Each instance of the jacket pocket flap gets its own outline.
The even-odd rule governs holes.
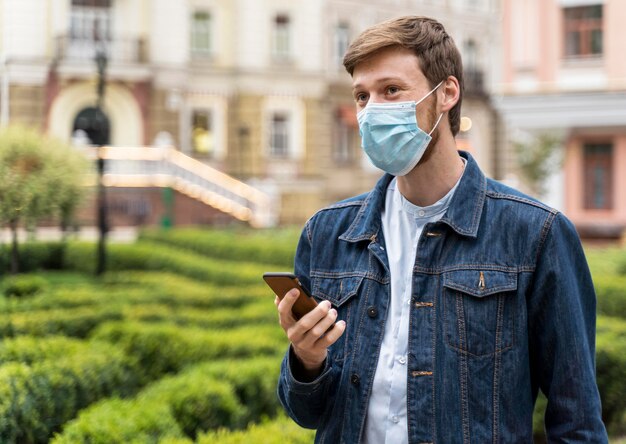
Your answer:
[[[340,306],[357,294],[360,285],[364,276],[356,276],[316,277],[312,276],[313,290],[312,288],[313,296],[319,300],[326,300],[330,301],[332,305],[338,307]]]
[[[517,290],[517,273],[501,271],[472,269],[470,270],[459,270],[447,272],[443,274],[443,286],[447,288],[463,292],[475,297],[482,297],[491,295],[497,293],[513,291]]]

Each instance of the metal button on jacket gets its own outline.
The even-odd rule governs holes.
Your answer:
[[[370,318],[374,318],[377,317],[378,313],[377,307],[371,306],[367,308],[367,313]]]

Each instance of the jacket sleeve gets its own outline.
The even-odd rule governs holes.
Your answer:
[[[335,390],[331,390],[339,379],[340,370],[333,366],[332,352],[329,350],[322,372],[314,381],[306,381],[299,377],[297,360],[290,346],[283,360],[277,389],[279,400],[290,417],[302,427],[314,429],[318,427],[321,419],[330,401]],[[310,262],[312,245],[311,220],[305,226],[298,245],[295,262],[295,273],[299,278],[304,287],[310,290],[312,288],[310,280]]]
[[[579,238],[571,222],[558,212],[547,221],[543,229],[543,244],[540,248],[531,292],[528,296],[530,365],[534,384],[538,385],[548,400],[545,418],[546,435],[549,443],[605,443],[609,441],[601,417],[601,404],[595,377],[595,341],[596,299],[592,280]]]

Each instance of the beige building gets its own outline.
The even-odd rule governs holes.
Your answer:
[[[466,65],[465,131],[459,137],[459,146],[472,151],[487,174],[498,176],[496,119],[488,97],[494,83],[498,81],[499,1],[493,0],[314,0],[0,0],[0,124],[17,122],[37,126],[65,140],[85,144],[85,138],[125,149],[136,164],[123,166],[124,151],[117,150],[108,183],[124,190],[131,186],[167,186],[167,181],[124,180],[131,170],[145,178],[156,171],[146,157],[141,165],[135,147],[172,145],[179,152],[200,162],[205,168],[176,158],[176,172],[185,165],[197,175],[173,189],[214,207],[231,208],[234,204],[219,200],[245,185],[217,174],[222,172],[264,193],[276,214],[271,220],[286,223],[300,223],[325,204],[369,189],[380,175],[361,154],[349,75],[342,69],[341,58],[351,39],[366,27],[387,18],[407,14],[429,15],[441,19],[463,52]],[[98,50],[107,54],[106,85],[102,109],[106,117],[98,137],[93,131],[98,79],[95,57]],[[155,205],[139,205],[143,212],[160,211]],[[247,189],[237,197],[246,202],[253,191]],[[208,182],[219,175],[219,191]],[[113,208],[134,208],[138,205],[114,204]],[[206,216],[196,222],[207,223]]]

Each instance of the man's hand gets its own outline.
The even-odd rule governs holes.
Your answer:
[[[327,348],[339,339],[345,330],[346,325],[344,320],[336,323],[337,311],[332,309],[329,301],[323,301],[317,307],[296,322],[292,312],[292,307],[299,296],[299,290],[293,289],[285,295],[282,301],[276,296],[275,303],[278,309],[280,324],[291,343],[295,354],[305,372],[306,379],[313,379],[320,374],[324,362],[327,356]],[[327,330],[335,324],[331,331]]]

